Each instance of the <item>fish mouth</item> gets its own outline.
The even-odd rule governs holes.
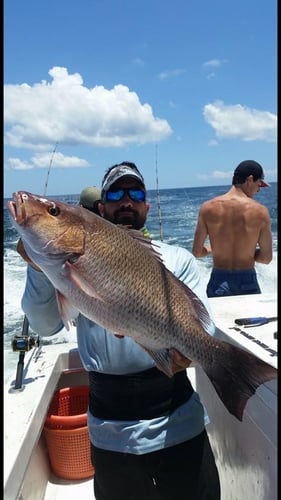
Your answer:
[[[19,225],[23,224],[26,219],[26,212],[24,202],[28,199],[28,195],[26,193],[22,192],[17,192],[13,193],[13,201],[9,201],[7,206],[10,214],[15,221]]]

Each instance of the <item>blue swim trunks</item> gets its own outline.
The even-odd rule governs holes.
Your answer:
[[[238,295],[259,294],[261,293],[258,283],[255,269],[237,270],[223,270],[214,268],[211,273],[210,279],[207,288],[207,297],[217,297]]]

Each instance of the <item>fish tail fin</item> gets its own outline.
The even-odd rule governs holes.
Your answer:
[[[222,342],[224,345],[223,352],[217,347],[212,362],[203,368],[205,372],[211,381],[216,391],[229,412],[242,422],[244,409],[249,398],[255,393],[257,388],[262,384],[270,380],[277,378],[277,369],[262,360],[251,353],[229,343]]]

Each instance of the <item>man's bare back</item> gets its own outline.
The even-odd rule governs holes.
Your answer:
[[[231,189],[229,192],[204,203],[201,208],[199,216],[199,225],[196,230],[203,235],[206,229],[209,238],[213,256],[213,264],[215,268],[233,270],[253,268],[256,260],[255,256],[257,245],[261,242],[264,253],[264,257],[260,253],[258,262],[270,263],[272,247],[271,234],[269,215],[267,209],[263,206],[239,191]],[[196,243],[199,237],[199,245],[202,241],[202,236],[195,233],[193,252],[196,257]],[[200,228],[203,224],[203,232]]]
[[[255,268],[255,262],[267,264],[272,261],[272,243],[271,222],[269,212],[267,208],[253,199],[254,195],[263,187],[270,186],[264,180],[264,174],[261,165],[252,160],[245,160],[238,165],[234,171],[231,188],[228,192],[203,203],[199,212],[194,238],[192,253],[198,258],[213,254],[213,269],[207,287],[207,293],[208,297],[257,293],[261,293],[257,280]],[[205,243],[208,237],[210,245]]]

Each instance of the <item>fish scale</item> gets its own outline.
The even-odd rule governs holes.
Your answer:
[[[165,267],[157,250],[157,243],[153,243],[137,231],[115,225],[78,205],[72,206],[24,191],[17,191],[8,203],[9,214],[12,222],[22,238],[27,255],[47,276],[56,290],[59,310],[66,327],[79,312],[115,334],[129,336],[151,355],[157,366],[169,376],[173,376],[173,367],[170,349],[175,349],[185,357],[201,365],[227,409],[241,421],[246,403],[260,385],[277,377],[277,370],[251,353],[209,335],[208,330],[211,320],[205,307],[197,296]]]

